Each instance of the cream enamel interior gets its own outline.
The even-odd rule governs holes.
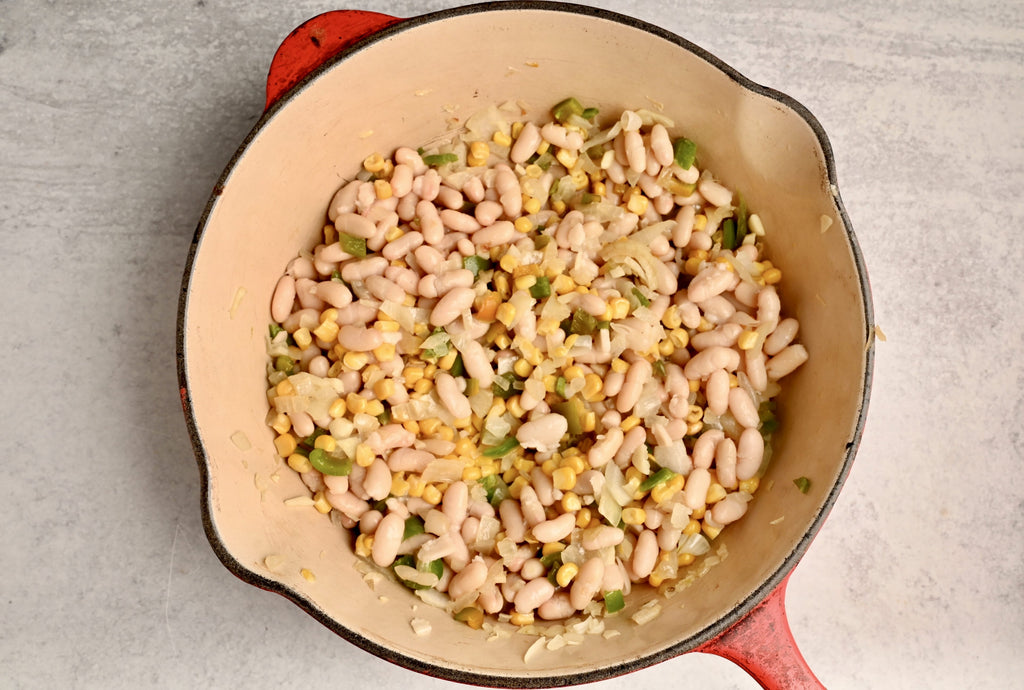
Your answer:
[[[207,462],[209,519],[219,541],[244,570],[290,589],[319,619],[331,619],[358,638],[401,654],[400,664],[438,666],[446,677],[463,670],[481,676],[548,678],[627,665],[697,639],[779,574],[814,524],[845,473],[847,446],[857,435],[867,365],[865,301],[854,253],[826,175],[825,155],[812,128],[798,113],[776,100],[747,89],[708,62],[671,41],[604,17],[545,10],[470,13],[406,26],[348,56],[304,86],[259,126],[228,174],[205,219],[189,281],[184,323],[185,378],[194,424]],[[608,111],[640,106],[661,109],[676,121],[676,129],[699,142],[701,164],[744,194],[769,231],[769,256],[784,272],[783,312],[799,317],[811,361],[786,381],[774,462],[746,517],[720,536],[730,555],[701,580],[666,603],[659,619],[639,629],[623,614],[608,621],[625,634],[539,655],[524,666],[523,655],[533,638],[517,635],[507,643],[485,643],[485,636],[424,605],[404,589],[387,581],[372,592],[355,569],[348,536],[311,508],[285,507],[283,499],[306,494],[298,479],[276,456],[265,424],[265,340],[271,292],[288,259],[314,243],[331,196],[367,154],[425,142],[489,103],[517,99],[536,117],[567,94]],[[431,635],[416,636],[408,623],[413,616],[431,621]],[[809,494],[799,494],[791,480],[804,474],[813,481]],[[628,613],[653,595],[642,588],[629,599]],[[243,452],[230,438],[241,430],[253,446]],[[280,555],[284,565],[271,573],[264,559]],[[315,584],[299,575],[302,567],[316,574]],[[821,217],[831,218],[831,229],[821,232]]]

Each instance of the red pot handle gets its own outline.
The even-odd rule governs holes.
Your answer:
[[[281,44],[272,60],[267,79],[267,97],[265,109],[269,109],[278,99],[315,69],[346,48],[376,32],[402,21],[403,19],[375,12],[356,10],[336,10],[319,15],[307,21],[290,33]]]
[[[790,629],[785,610],[785,593],[789,578],[788,574],[778,587],[741,620],[716,638],[698,647],[695,651],[714,654],[734,662],[746,671],[766,690],[820,690],[825,688],[814,674],[799,651]]]

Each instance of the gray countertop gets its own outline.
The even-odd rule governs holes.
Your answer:
[[[219,563],[203,533],[199,508],[199,480],[176,389],[175,320],[182,269],[197,222],[218,175],[261,113],[267,69],[280,39],[307,18],[338,6],[331,3],[209,0],[156,3],[83,0],[57,3],[0,1],[0,227],[4,256],[3,313],[10,340],[0,412],[7,441],[0,496],[0,687],[457,687],[386,664],[340,639],[284,599],[239,582]],[[869,269],[878,324],[888,338],[878,344],[870,412],[860,452],[833,512],[790,580],[787,605],[794,636],[812,668],[829,688],[1009,688],[1024,684],[1024,424],[1024,289],[1024,203],[1024,4],[1012,1],[868,1],[842,4],[795,0],[764,3],[639,1],[596,4],[660,25],[701,45],[754,80],[792,95],[820,119],[834,148],[839,185]],[[757,688],[740,669],[717,657],[689,654],[597,687]],[[409,17],[453,4],[405,0],[345,5]]]

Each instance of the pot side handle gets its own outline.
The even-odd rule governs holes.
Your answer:
[[[811,670],[799,650],[790,629],[785,610],[785,593],[788,582],[788,575],[776,589],[746,616],[719,636],[699,647],[695,651],[714,654],[734,662],[746,671],[766,690],[823,690],[824,687]]]
[[[314,70],[346,48],[371,35],[403,20],[399,18],[376,12],[357,10],[336,10],[321,14],[308,20],[289,34],[280,45],[270,65],[267,81],[267,96],[265,109],[269,109],[277,100]]]

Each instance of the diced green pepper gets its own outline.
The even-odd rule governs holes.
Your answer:
[[[450,163],[454,163],[459,159],[456,153],[445,153],[422,156],[422,159],[425,164],[429,166],[435,167]]]
[[[566,122],[572,115],[577,115],[582,116],[584,112],[584,108],[575,97],[570,97],[560,102],[553,107],[552,111],[552,115],[555,120],[562,123]]]
[[[268,329],[270,338],[273,339],[277,336],[277,334],[285,330],[281,326],[275,323],[270,323]]]
[[[481,629],[484,621],[484,612],[475,606],[467,606],[454,614],[453,617],[456,621],[462,622],[472,629],[478,630]]]
[[[649,491],[655,487],[668,481],[677,474],[668,468],[661,468],[646,478],[639,486],[639,490],[643,492]]]
[[[606,330],[610,329],[610,321],[604,320],[598,320],[595,326],[595,330]]]
[[[309,436],[302,439],[301,444],[310,448],[314,448],[316,440],[320,437],[329,433],[326,429],[317,427]]]
[[[583,402],[577,396],[573,396],[564,402],[555,404],[551,406],[554,411],[566,418],[568,425],[567,431],[570,435],[575,436],[582,433],[584,410]]]
[[[295,370],[295,361],[290,357],[286,355],[280,355],[275,358],[274,365],[276,371],[286,373],[284,374],[291,375]]]
[[[593,333],[596,328],[597,319],[594,316],[582,309],[578,309],[573,313],[569,331],[572,334],[589,335]]]
[[[694,164],[696,153],[696,144],[692,141],[684,137],[679,137],[673,144],[673,150],[675,163],[681,168],[685,170],[690,168]]]
[[[513,384],[517,377],[512,372],[508,372],[495,378],[491,388],[494,395],[504,400],[508,400],[515,392]]]
[[[518,440],[514,437],[506,437],[500,441],[497,445],[485,448],[480,452],[484,457],[498,458],[503,457],[520,445]]]
[[[561,397],[566,399],[566,386],[567,380],[562,376],[558,376],[555,382],[555,393]]]
[[[402,540],[405,540],[417,535],[425,533],[424,521],[418,516],[412,515],[406,519]]]
[[[607,613],[615,613],[621,610],[625,607],[624,597],[621,590],[613,590],[604,594],[605,608]]]
[[[551,294],[551,288],[549,279],[545,276],[539,276],[533,286],[528,289],[532,297],[536,299],[541,299],[549,297]]]
[[[664,379],[666,375],[666,369],[664,360],[660,359],[656,359],[652,364],[652,369],[655,376],[661,379]]]
[[[481,485],[485,489],[488,501],[492,506],[497,507],[504,500],[510,497],[510,491],[508,486],[499,474],[489,475],[478,480]]]
[[[722,247],[725,249],[732,250],[737,247],[736,223],[734,218],[728,218],[723,221],[722,228]]]
[[[466,373],[463,360],[461,353],[458,353],[449,371],[449,374],[454,377],[464,377]]]
[[[328,454],[327,452],[321,449],[315,449],[310,451],[308,457],[311,464],[315,469],[326,475],[339,476],[346,476],[350,474],[352,467],[351,461],[344,458],[337,458]]]
[[[346,233],[340,233],[338,240],[341,249],[348,254],[354,257],[364,258],[367,254],[366,239],[353,236]]]
[[[811,480],[805,476],[801,476],[793,480],[794,485],[797,487],[800,492],[805,494],[809,491],[811,484]]]
[[[493,267],[491,260],[479,255],[474,254],[463,258],[463,268],[471,271],[474,277],[474,279],[478,277],[480,272],[488,270]]]
[[[580,116],[587,120],[592,120],[598,115],[599,111],[598,107],[586,107],[582,112]]]
[[[742,194],[737,194],[738,200],[738,205],[736,213],[736,246],[740,246],[748,231],[748,212],[746,203]]]
[[[442,559],[437,559],[426,564],[417,561],[412,555],[403,555],[396,558],[392,565],[392,569],[400,565],[412,567],[422,572],[431,573],[440,578],[443,574],[443,563]],[[414,590],[427,589],[430,587],[399,578],[403,585]]]
[[[650,307],[652,301],[644,295],[638,288],[634,287],[632,291],[633,296],[635,297],[642,307]]]

